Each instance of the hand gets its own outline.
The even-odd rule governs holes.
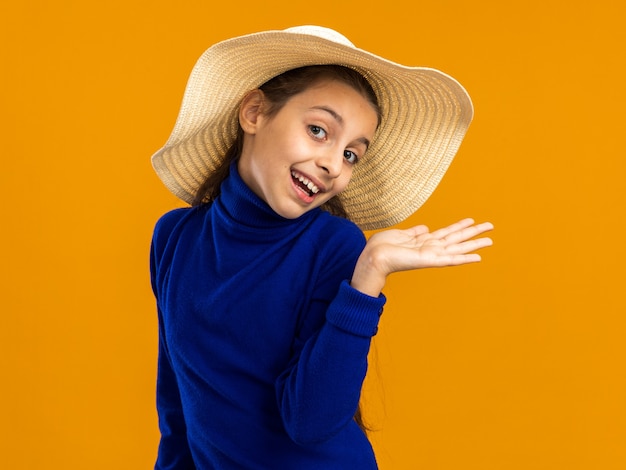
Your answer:
[[[388,275],[394,272],[433,267],[455,266],[480,261],[481,257],[473,251],[492,245],[492,241],[489,237],[473,238],[493,229],[493,225],[489,223],[475,224],[472,219],[465,219],[447,227],[431,232],[423,225],[404,230],[393,229],[380,232],[372,236],[367,243],[357,263],[351,283],[353,287],[369,295],[376,296],[380,293]]]

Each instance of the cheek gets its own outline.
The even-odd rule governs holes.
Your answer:
[[[343,192],[348,185],[351,179],[352,175],[352,169],[353,168],[349,167],[343,171],[341,176],[337,181],[335,187],[336,191],[337,189],[337,194]]]

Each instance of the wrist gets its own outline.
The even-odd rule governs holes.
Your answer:
[[[357,262],[350,284],[353,288],[363,293],[372,297],[376,297],[379,296],[386,282],[386,274],[377,269],[374,256],[366,248],[362,253]]]

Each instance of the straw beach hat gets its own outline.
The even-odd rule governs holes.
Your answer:
[[[444,175],[460,145],[473,116],[471,100],[461,85],[451,77],[435,69],[400,65],[355,47],[348,39],[333,30],[317,26],[301,26],[279,31],[266,31],[225,40],[211,47],[200,57],[190,76],[176,124],[165,146],[152,156],[153,167],[168,189],[189,204],[206,178],[219,164],[236,137],[238,128],[238,107],[245,94],[285,71],[309,65],[336,64],[355,69],[367,79],[376,93],[382,113],[381,123],[366,154],[354,168],[351,181],[340,197],[350,219],[365,230],[384,228],[402,221],[416,211],[432,193]]]

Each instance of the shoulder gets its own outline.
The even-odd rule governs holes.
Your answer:
[[[170,211],[162,215],[157,221],[155,225],[154,232],[155,235],[167,232],[171,232],[173,229],[185,216],[187,214],[193,209],[189,207],[179,208]]]
[[[366,240],[364,233],[355,223],[347,219],[335,216],[323,210],[315,223],[315,232],[321,236],[317,239],[324,244],[336,247],[357,245],[361,249],[365,246]]]
[[[189,216],[195,209],[190,207],[186,207],[184,208],[179,208],[168,212],[161,216],[157,221],[154,228],[152,241],[155,248],[159,251],[164,247],[171,235],[182,220]]]
[[[171,231],[176,224],[188,213],[193,209],[189,207],[185,207],[183,208],[178,208],[170,211],[162,215],[156,222],[154,231],[157,232]]]
[[[315,222],[313,229],[311,233],[316,251],[321,260],[326,263],[342,265],[346,264],[352,267],[361,253],[366,243],[366,239],[364,234],[360,228],[350,220],[334,216],[326,212],[322,212]]]
[[[366,238],[363,232],[355,223],[350,220],[328,214],[330,233],[337,244],[348,244],[352,246],[357,245],[360,252],[366,243]]]

